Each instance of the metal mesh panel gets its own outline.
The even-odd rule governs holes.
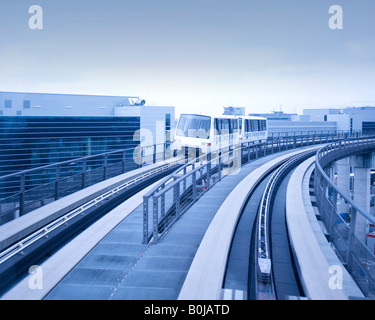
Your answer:
[[[347,141],[334,143],[323,148],[319,151],[316,157],[315,180],[315,191],[316,199],[321,215],[322,219],[330,233],[329,237],[335,247],[337,253],[346,265],[348,270],[356,281],[366,297],[375,297],[375,259],[374,255],[360,239],[356,235],[356,224],[357,219],[367,219],[367,223],[374,223],[374,219],[370,217],[360,210],[353,201],[337,189],[329,176],[329,172],[327,168],[330,163],[345,156],[369,149],[374,147],[374,139],[356,139]],[[353,212],[356,216],[356,219],[352,219]],[[327,170],[325,177],[324,170]]]

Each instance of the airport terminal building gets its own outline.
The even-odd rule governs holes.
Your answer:
[[[174,107],[149,106],[138,97],[124,96],[105,96],[37,93],[5,92],[0,92],[0,156],[0,176],[18,171],[85,156],[144,145],[169,143],[172,129],[174,125],[175,113]]]

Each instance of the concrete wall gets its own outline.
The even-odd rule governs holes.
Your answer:
[[[356,131],[361,131],[362,129],[362,122],[367,122],[374,121],[375,123],[375,107],[363,107],[359,108],[350,108],[346,109],[346,111],[353,120],[353,130]]]
[[[327,121],[333,121],[337,123],[337,130],[342,131],[350,131],[350,116],[347,114],[334,114],[330,115],[327,115]]]
[[[165,131],[165,124],[166,114],[170,114],[171,118],[171,128],[174,128],[175,114],[174,107],[156,107],[150,106],[152,107],[143,106],[145,107],[141,107],[141,130],[145,129],[152,133],[153,139],[153,144],[158,144],[166,142]]]
[[[325,115],[327,116],[330,114],[338,114],[340,113],[340,109],[334,109],[328,108],[326,109],[304,109],[303,111],[303,115],[307,115],[310,116],[310,120],[315,122],[316,121],[324,121],[325,119],[324,120]]]

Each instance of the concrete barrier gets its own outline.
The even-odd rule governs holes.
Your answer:
[[[232,240],[236,225],[247,199],[259,182],[276,166],[280,164],[289,158],[301,152],[301,149],[279,157],[270,161],[254,170],[238,184],[236,188],[231,192],[217,212],[208,229],[198,249],[184,283],[179,295],[179,300],[220,300],[222,288],[228,256]],[[317,149],[317,146],[312,148],[304,148],[303,151]]]
[[[303,289],[305,294],[309,299],[316,300],[347,300],[350,296],[363,297],[362,293],[336,255],[328,242],[320,225],[316,217],[309,192],[309,183],[311,174],[314,168],[314,156],[301,164],[293,173],[288,184],[286,204],[286,217],[288,230],[292,249]]]

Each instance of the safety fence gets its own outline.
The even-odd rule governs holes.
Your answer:
[[[209,152],[196,159],[196,152],[195,148],[190,148],[186,151],[187,157],[186,164],[177,170],[144,196],[143,207],[143,242],[146,243],[150,242],[157,243],[166,233],[175,221],[176,221],[199,199],[219,181],[227,175],[235,173],[241,166],[261,157],[283,151],[313,145],[340,141],[351,135],[346,132],[340,133],[336,132],[328,134],[312,132],[310,135],[301,135],[269,138],[264,142],[247,142],[221,150],[214,152]]]
[[[128,148],[95,155],[77,158],[40,167],[22,171],[0,177],[0,225],[10,221],[52,202],[97,183],[143,166],[143,165],[155,163],[169,158],[172,156],[165,143],[148,146],[141,146],[134,148]]]
[[[375,258],[374,253],[366,244],[366,225],[375,225],[375,217],[370,215],[365,209],[358,206],[348,193],[340,189],[328,175],[329,167],[332,162],[357,154],[368,152],[373,152],[375,149],[375,138],[365,137],[364,138],[348,139],[344,141],[336,142],[325,146],[318,151],[316,155],[314,181],[314,186],[316,201],[320,214],[329,235],[329,240],[332,244],[334,249],[363,292],[368,297],[375,298]]]

